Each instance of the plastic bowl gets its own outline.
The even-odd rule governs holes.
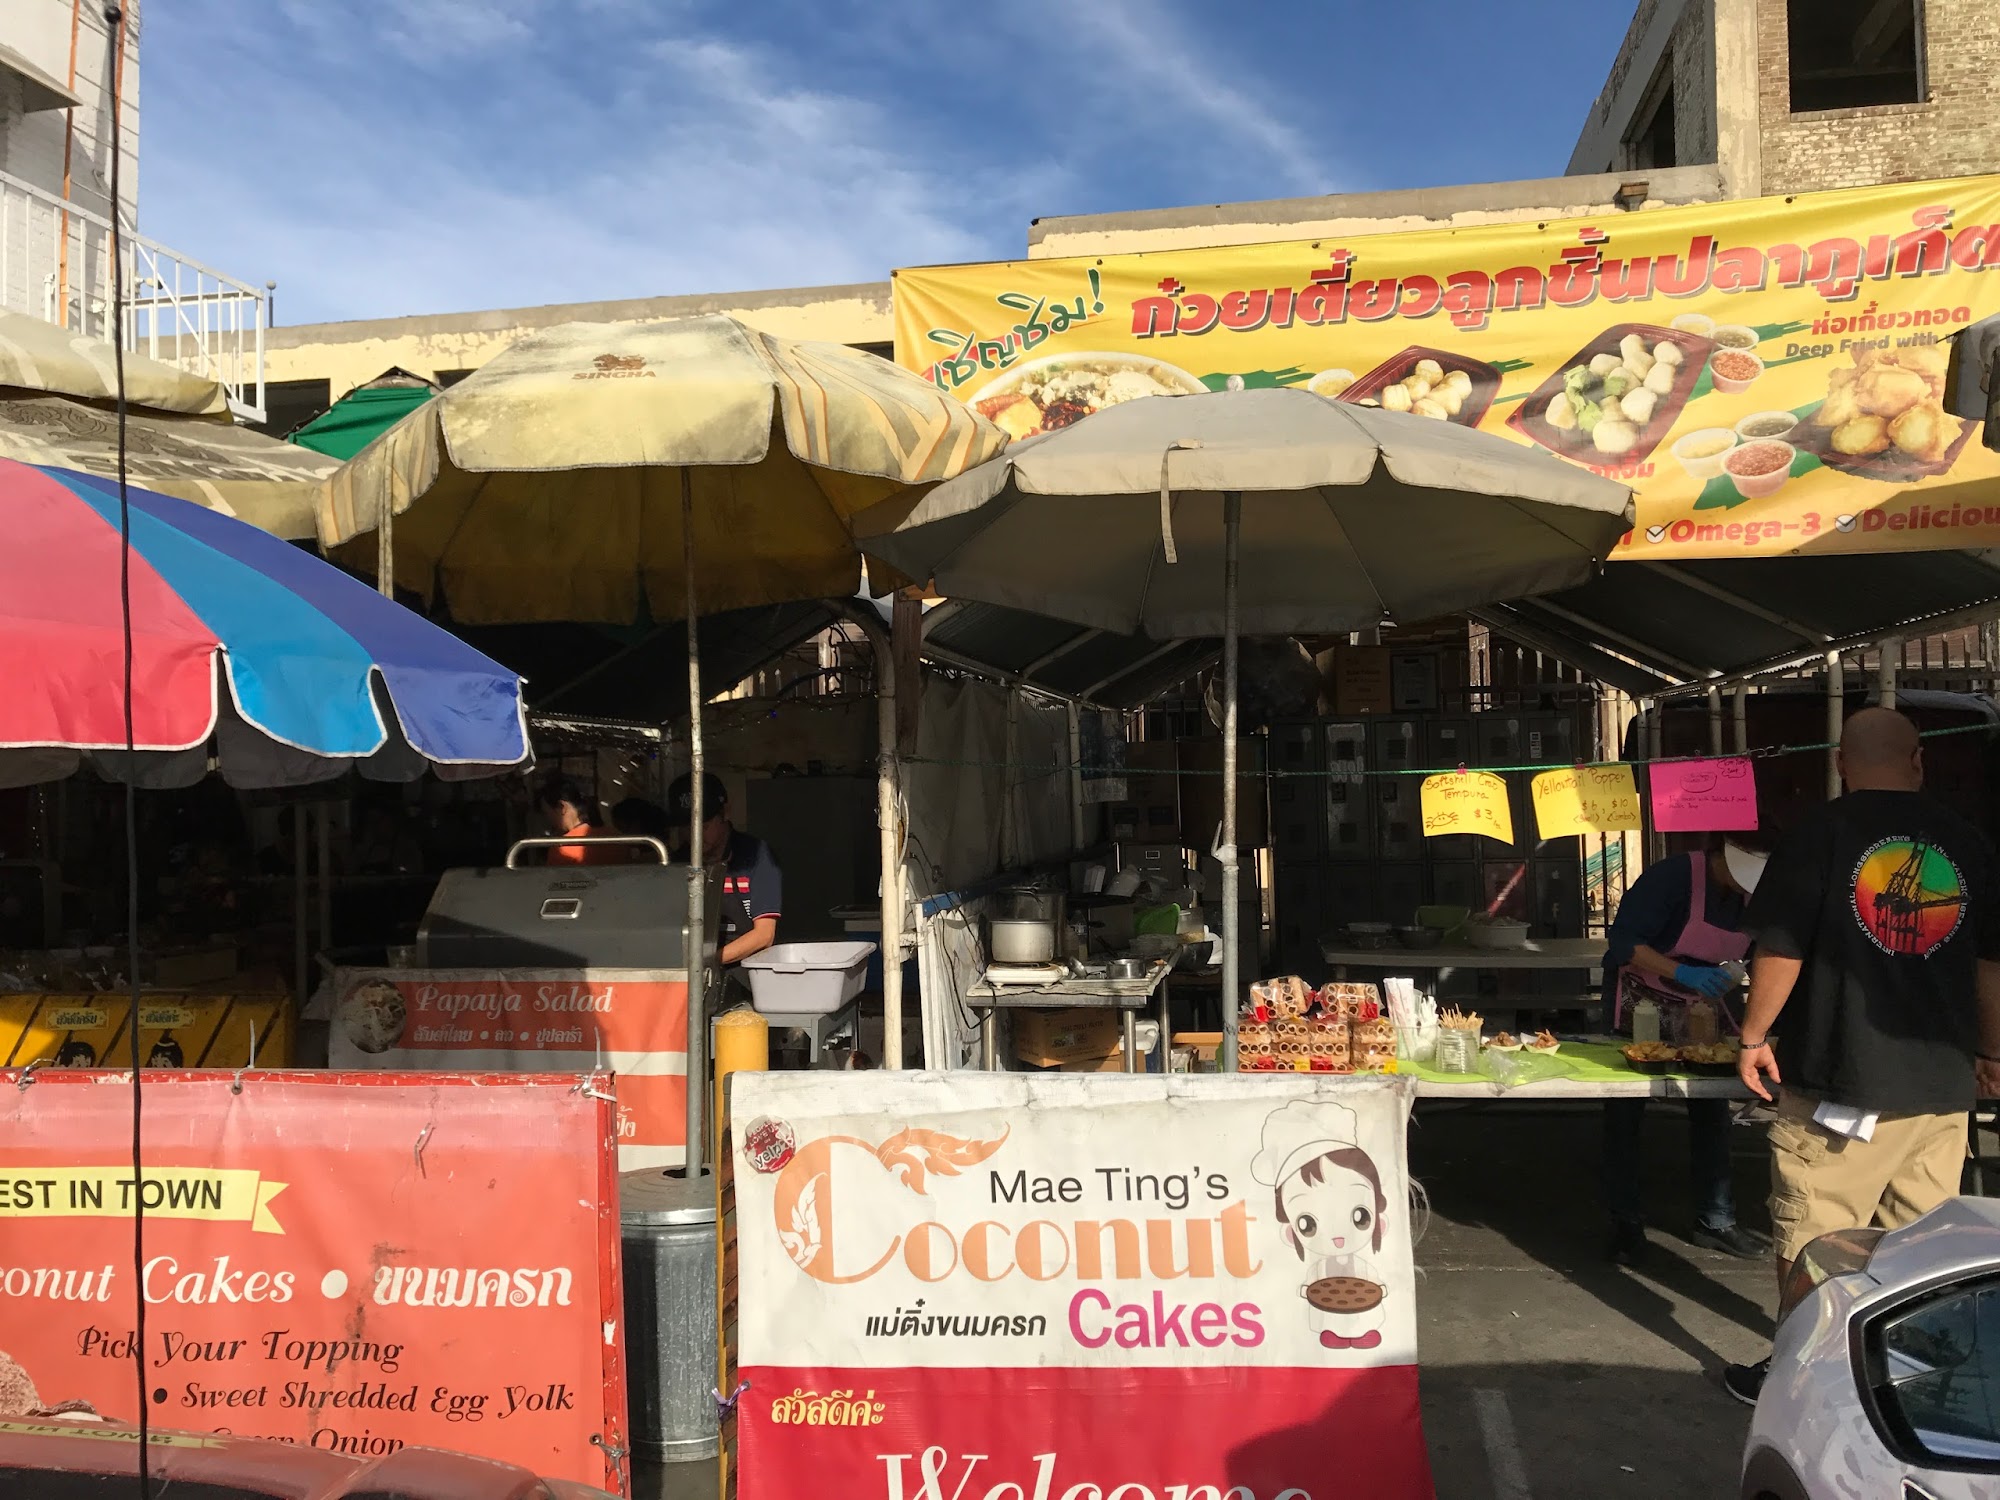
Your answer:
[[[1714,388],[1718,391],[1729,394],[1739,394],[1747,390],[1764,372],[1764,362],[1759,356],[1745,349],[1723,347],[1717,349],[1710,360],[1709,369]],[[1718,365],[1725,361],[1732,365],[1744,360],[1755,367],[1752,374],[1740,376],[1726,376]]]
[[[1725,455],[1723,471],[1746,499],[1766,498],[1778,492],[1789,479],[1796,452],[1791,444],[1775,439],[1760,439],[1735,448]],[[1764,467],[1769,458],[1777,456],[1771,450],[1780,450],[1783,462]],[[1755,465],[1762,472],[1742,473],[1741,468]]]
[[[1745,325],[1723,324],[1714,326],[1709,336],[1722,348],[1749,351],[1754,350],[1761,341],[1756,329]]]
[[[1675,442],[1669,451],[1690,477],[1703,482],[1719,477],[1722,473],[1724,461],[1737,443],[1737,434],[1731,428],[1706,428],[1689,433]],[[1722,444],[1716,451],[1697,457],[1689,456],[1688,450],[1707,447],[1714,444]]]
[[[1794,412],[1781,410],[1767,410],[1753,413],[1739,420],[1734,428],[1737,437],[1744,444],[1761,440],[1787,440],[1800,420]]]
[[[1701,313],[1684,313],[1675,316],[1670,321],[1669,326],[1674,329],[1689,333],[1701,338],[1713,338],[1716,326],[1713,318]]]

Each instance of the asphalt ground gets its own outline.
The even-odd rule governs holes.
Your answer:
[[[1646,1124],[1649,1248],[1639,1268],[1619,1270],[1605,1259],[1609,1225],[1597,1196],[1602,1146],[1601,1107],[1501,1102],[1420,1105],[1410,1136],[1412,1174],[1429,1194],[1433,1217],[1416,1253],[1423,1413],[1438,1494],[1444,1500],[1733,1496],[1751,1413],[1719,1388],[1721,1366],[1766,1354],[1777,1291],[1769,1261],[1746,1262],[1693,1246],[1684,1110],[1664,1103],[1649,1107]],[[1739,1220],[1767,1230],[1768,1168],[1762,1127],[1739,1126],[1733,1150]]]

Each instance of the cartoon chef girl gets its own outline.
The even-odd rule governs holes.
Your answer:
[[[1338,1104],[1295,1101],[1267,1118],[1262,1135],[1262,1149],[1251,1165],[1255,1180],[1274,1189],[1277,1215],[1287,1244],[1301,1258],[1306,1272],[1299,1294],[1310,1303],[1309,1324],[1319,1329],[1319,1342],[1327,1349],[1373,1349],[1381,1344],[1383,1282],[1369,1254],[1381,1251],[1386,1202],[1376,1164],[1358,1145],[1354,1111]]]

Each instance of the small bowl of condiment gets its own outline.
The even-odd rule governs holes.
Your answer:
[[[1798,423],[1799,417],[1791,411],[1771,410],[1753,413],[1735,423],[1734,432],[1745,443],[1760,439],[1787,439]]]
[[[1714,326],[1710,336],[1718,346],[1725,349],[1740,350],[1754,350],[1761,341],[1756,329],[1743,325],[1722,324]]]
[[[1707,315],[1698,313],[1683,313],[1672,318],[1669,326],[1674,329],[1687,332],[1701,338],[1711,338],[1714,334],[1716,326],[1713,318]]]
[[[1791,444],[1773,439],[1760,439],[1730,450],[1723,460],[1723,470],[1746,499],[1766,498],[1776,493],[1789,479],[1796,451]]]
[[[1735,395],[1744,391],[1764,372],[1764,364],[1760,357],[1744,350],[1721,347],[1710,359],[1709,368],[1715,390]]]
[[[1731,428],[1708,428],[1691,432],[1675,442],[1669,451],[1691,478],[1704,482],[1722,475],[1724,459],[1737,443],[1737,434]]]

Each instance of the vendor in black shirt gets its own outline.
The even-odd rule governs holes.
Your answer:
[[[2000,894],[1993,847],[1976,828],[1922,792],[1922,750],[1916,727],[1894,710],[1873,707],[1846,721],[1838,758],[1847,794],[1804,816],[1775,851],[1744,920],[1757,945],[1742,1031],[1741,1077],[1757,1095],[1776,1100],[1779,1117],[1771,1128],[1773,1220],[1780,1287],[1805,1244],[1834,1229],[1904,1226],[1956,1194],[1966,1153],[1968,1112],[1978,1097],[2000,1095]],[[1753,1404],[1769,1366],[1730,1366],[1724,1384],[1737,1398]]]
[[[726,791],[720,778],[708,773],[703,778],[704,862],[722,873],[723,892],[718,933],[719,961],[725,969],[774,945],[782,906],[782,875],[765,841],[732,828]],[[684,774],[671,785],[668,801],[673,851],[684,859],[692,806],[692,779]]]
[[[1765,858],[1755,834],[1718,836],[1706,850],[1672,856],[1649,867],[1623,896],[1608,936],[1603,995],[1609,1026],[1618,1033],[1631,1035],[1633,1006],[1650,1001],[1659,1011],[1661,1037],[1674,1042],[1686,1040],[1688,1008],[1699,1001],[1715,1006],[1721,1032],[1734,1031],[1723,1000],[1736,978],[1721,965],[1744,957],[1749,941],[1740,931],[1747,893],[1757,885]],[[1722,1099],[1688,1099],[1690,1181],[1695,1201],[1693,1243],[1746,1259],[1759,1258],[1770,1249],[1766,1241],[1737,1223],[1731,1178],[1729,1101]],[[1643,1096],[1605,1101],[1604,1193],[1613,1221],[1609,1255],[1616,1264],[1635,1265],[1645,1252],[1642,1131],[1647,1101]]]

